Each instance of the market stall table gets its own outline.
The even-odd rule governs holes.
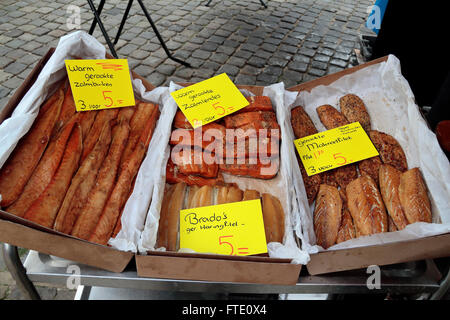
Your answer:
[[[137,290],[150,290],[177,293],[205,293],[212,294],[216,293],[247,294],[309,294],[313,293],[330,294],[383,294],[387,293],[406,294],[417,294],[428,293],[432,294],[432,298],[439,299],[447,292],[450,279],[448,274],[442,281],[437,280],[436,273],[436,267],[432,260],[407,263],[382,267],[381,284],[381,289],[375,290],[369,290],[367,286],[367,280],[370,275],[363,269],[320,276],[312,276],[305,274],[301,274],[296,285],[274,285],[218,282],[195,281],[172,279],[142,278],[137,275],[135,266],[131,264],[121,273],[109,272],[31,250],[22,266],[20,259],[13,258],[17,253],[17,247],[4,244],[4,257],[9,269],[19,286],[28,298],[39,299],[39,296],[34,288],[33,282],[65,285],[71,276],[73,280],[73,273],[67,269],[71,265],[77,265],[80,269],[80,284],[85,292],[78,297],[88,298],[91,287],[123,288]],[[137,292],[136,297],[141,293]]]

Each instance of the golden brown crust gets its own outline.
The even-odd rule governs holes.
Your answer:
[[[385,133],[373,130],[369,132],[370,138],[376,148],[377,149],[384,164],[388,164],[392,166],[401,172],[405,172],[408,168],[406,157],[404,152],[402,148],[396,139],[389,135]]]
[[[166,191],[163,200],[161,210],[158,230],[157,247],[165,247],[167,251],[176,251],[178,247],[179,221],[180,211],[182,209],[186,191],[186,183],[179,183],[173,186],[169,186]]]
[[[399,188],[401,172],[396,169],[392,166],[384,164],[380,166],[379,173],[379,179],[380,191],[385,205],[388,213],[393,222],[398,230],[404,229],[408,223],[402,208],[399,197]]]
[[[267,243],[273,242],[277,242],[282,243],[284,235],[284,212],[281,204],[279,199],[269,194],[265,193],[266,194],[262,194],[262,208],[266,240]]]
[[[342,201],[338,188],[324,184],[320,185],[320,186],[316,201],[314,212],[314,229],[316,237],[316,243],[326,249],[335,244],[337,239],[342,217]]]
[[[259,191],[253,190],[245,190],[243,194],[243,201],[251,200],[255,200],[260,199],[260,195]]]
[[[406,217],[409,223],[422,222],[432,223],[432,219],[431,204],[427,192],[427,188],[420,172],[418,168],[414,168],[400,175],[399,194],[400,202]]]
[[[346,188],[346,193],[348,201],[348,206],[358,233],[362,236],[388,231],[388,221],[382,197],[373,179],[367,176],[362,176],[357,179],[352,181]]]
[[[243,197],[243,191],[240,189],[235,185],[228,185],[230,186],[226,186],[218,187],[218,191],[216,204],[222,204],[235,202],[242,201]]]
[[[358,168],[361,176],[364,175],[370,176],[376,183],[378,186],[379,182],[379,171],[380,167],[382,164],[381,158],[378,156],[372,158],[366,159],[360,162],[358,162]]]
[[[294,133],[295,137],[298,139],[315,134],[318,132],[311,119],[302,106],[297,106],[291,110],[291,123]]]
[[[336,243],[339,243],[352,239],[356,237],[355,227],[354,226],[352,217],[348,209],[347,200],[346,196],[345,189],[338,190],[342,200],[342,212],[341,225],[340,225],[337,238]]]
[[[167,185],[165,189],[162,201],[160,212],[159,222],[157,235],[156,248],[163,247],[167,249],[168,245],[168,239],[169,221],[168,216],[169,218],[169,207],[174,190],[176,185]]]
[[[389,232],[393,232],[398,231],[398,230],[393,220],[392,220],[391,216],[388,216],[388,230]]]
[[[330,105],[322,105],[316,109],[318,115],[322,123],[326,128],[328,130],[347,125],[350,123],[339,111]]]
[[[361,98],[353,94],[348,94],[340,98],[339,103],[340,105],[340,109],[342,113],[350,123],[359,122],[365,131],[368,132],[371,128],[370,117],[368,113],[365,105]]]
[[[213,193],[214,191],[212,186],[210,186],[206,185],[198,189],[193,196],[190,203],[191,207],[189,208],[195,208],[213,205]]]

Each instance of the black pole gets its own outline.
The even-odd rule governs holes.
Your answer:
[[[95,18],[92,22],[89,32],[90,35],[92,35],[95,29],[97,22],[97,21]],[[99,16],[100,14],[101,16],[101,12],[102,12],[105,1],[106,0],[101,0],[97,11]]]
[[[115,50],[114,46],[111,41],[106,31],[98,13],[92,1],[93,0],[87,0],[93,13],[95,17],[95,19],[98,23],[102,33],[107,43],[112,55],[116,58],[118,58],[118,56]],[[102,0],[103,2],[105,1],[103,0]]]
[[[155,33],[164,50],[169,58],[179,63],[188,67],[192,67],[189,63],[183,61],[172,56],[170,52],[166,46],[164,41],[158,31],[155,25],[141,0],[137,0],[143,11],[146,17]]]
[[[123,17],[117,33],[114,41],[114,45],[117,44],[118,41],[120,37],[122,30],[124,26],[130,10],[133,3],[133,0],[129,0]]]

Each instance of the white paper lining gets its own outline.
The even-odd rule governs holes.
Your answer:
[[[348,93],[353,93],[361,97],[365,103],[371,118],[372,129],[381,131],[392,135],[401,145],[405,152],[409,168],[419,167],[427,184],[432,205],[433,224],[421,223],[410,224],[403,230],[395,232],[379,234],[357,238],[332,246],[327,250],[333,250],[387,243],[414,239],[447,233],[450,229],[450,166],[448,160],[442,151],[433,132],[428,128],[426,122],[421,116],[408,83],[401,73],[400,62],[396,57],[391,55],[387,61],[361,69],[352,74],[345,76],[326,86],[322,85],[314,88],[310,92],[301,91],[291,108],[299,105],[303,106],[318,130],[322,131],[326,130],[319,119],[316,110],[320,105],[327,104],[334,106],[339,110],[338,99]],[[324,249],[315,245],[315,239],[312,215],[314,204],[309,208],[298,164],[293,170],[294,178],[294,184],[300,204],[300,218],[294,221],[294,228],[298,236],[303,239],[302,248],[310,253],[315,253]]]
[[[281,156],[279,175],[271,180],[262,180],[223,174],[226,183],[235,183],[242,189],[252,189],[272,194],[280,199],[286,216],[285,223],[285,235],[283,243],[268,243],[268,251],[270,257],[293,259],[293,263],[306,264],[309,260],[309,255],[297,247],[293,234],[292,223],[293,216],[298,216],[299,210],[294,191],[290,186],[291,182],[292,163],[290,157]],[[167,117],[164,121],[164,127],[160,128],[158,143],[152,151],[162,155],[154,165],[154,179],[153,197],[139,244],[139,251],[144,254],[148,251],[155,250],[166,250],[162,248],[155,248],[161,207],[165,186],[165,172],[170,150],[168,143],[170,138],[173,118],[178,108],[173,98],[169,97],[163,103],[163,112]],[[265,88],[263,94],[271,98],[277,115],[277,120],[281,127],[281,137],[282,141],[280,155],[289,154],[289,147],[284,141],[293,141],[286,128],[287,120],[287,108],[295,99],[296,93],[285,91],[283,83],[279,83]],[[169,87],[170,92],[183,88],[172,82]],[[240,91],[247,97],[252,94],[245,90]]]
[[[22,136],[26,134],[35,120],[41,105],[51,93],[56,90],[58,82],[67,76],[64,60],[77,58],[90,59],[105,59],[105,47],[93,37],[82,31],[77,31],[61,38],[53,54],[43,68],[33,86],[29,89],[15,109],[10,118],[6,119],[0,126],[0,168],[4,164]],[[115,240],[111,240],[110,244],[117,249],[136,252],[137,239],[141,232],[146,213],[151,199],[148,195],[149,179],[146,168],[150,167],[152,156],[151,152],[148,152],[138,173],[133,192],[125,205],[125,211],[122,217],[122,229]],[[168,91],[167,87],[157,88],[148,93],[140,79],[133,79],[133,90],[144,100],[162,105],[162,98]],[[154,138],[148,148],[151,150]]]

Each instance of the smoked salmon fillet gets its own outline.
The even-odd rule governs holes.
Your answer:
[[[99,137],[103,127],[105,123],[109,123],[111,120],[116,119],[117,115],[118,115],[119,109],[116,108],[112,109],[105,109],[98,111],[94,121],[91,128],[88,133],[83,146],[83,151],[81,159],[82,163],[84,160],[94,147]]]
[[[58,169],[53,177],[51,182],[42,193],[37,200],[35,200],[25,213],[24,218],[48,228],[52,228],[59,209],[63,201],[65,195],[68,189],[72,178],[78,166],[82,150],[82,136],[80,127],[77,123],[73,129],[68,142],[62,159]]]
[[[113,189],[119,167],[120,159],[126,144],[130,129],[128,122],[122,120],[117,124],[116,129],[113,134],[111,145],[105,160],[104,160],[97,176],[95,184],[90,192],[85,204],[78,217],[71,234],[76,237],[87,240],[91,235],[97,224],[106,203]]]
[[[133,180],[137,174],[144,157],[153,134],[156,121],[148,121],[136,146],[133,152],[130,156],[124,163],[122,167],[116,184],[106,204],[102,214],[92,234],[89,239],[89,241],[106,245],[113,231],[116,224],[120,218],[123,208],[131,192],[133,185]]]
[[[33,172],[24,189],[20,196],[12,205],[7,208],[7,211],[19,216],[23,216],[26,211],[45,189],[51,181],[60,164],[62,158],[66,147],[67,142],[74,126],[77,124],[75,117],[62,130],[58,138],[50,142],[36,168]]]
[[[69,188],[65,196],[62,204],[60,208],[53,227],[56,230],[68,234],[70,234],[75,223],[82,209],[95,182],[99,169],[102,164],[107,153],[111,142],[111,130],[110,123],[108,122],[104,124],[98,140],[92,151],[81,164],[72,180]]]
[[[63,91],[61,87],[50,99],[53,103],[47,107],[45,112],[40,111],[31,128],[19,142],[6,162],[0,170],[0,193],[2,197],[0,206],[6,207],[12,204],[20,195],[42,156],[48,144],[60,112],[63,99]]]

